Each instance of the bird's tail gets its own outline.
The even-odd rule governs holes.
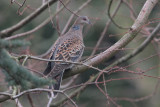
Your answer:
[[[50,89],[59,90],[60,88],[63,76],[63,72],[53,78],[53,81],[54,79],[56,83],[55,83],[51,86],[49,86]],[[54,98],[57,97],[58,92],[53,92],[53,96]]]

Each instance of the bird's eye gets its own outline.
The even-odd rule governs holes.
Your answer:
[[[84,18],[82,19],[86,21],[88,19]]]

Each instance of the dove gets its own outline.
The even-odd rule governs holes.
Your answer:
[[[53,47],[52,52],[51,50],[50,60],[61,60],[61,62],[56,62],[58,61],[52,62],[48,62],[47,66],[43,74],[48,78],[52,79],[57,83],[55,83],[51,86],[48,87],[55,90],[59,90],[60,89],[61,81],[62,83],[63,74],[66,69],[68,69],[72,68],[74,64],[65,62],[66,61],[74,62],[78,62],[80,59],[83,53],[84,49],[83,37],[82,32],[84,25],[89,24],[90,24],[89,18],[86,16],[79,16],[71,27],[68,31],[68,32],[60,36],[59,37],[54,44]],[[57,92],[53,92],[55,97],[57,96]]]

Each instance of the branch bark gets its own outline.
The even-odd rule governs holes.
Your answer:
[[[50,22],[51,18],[53,18],[61,12],[64,8],[65,7],[61,7],[59,10],[54,13],[54,15],[52,15],[43,21],[43,22],[33,29],[29,31],[22,33],[10,36],[11,37],[6,37],[5,40],[9,40],[21,37],[28,35],[29,35],[35,32],[41,28],[43,27]],[[67,1],[66,5],[70,2],[68,1]]]
[[[103,30],[103,32],[102,32],[100,37],[98,41],[97,42],[96,46],[95,46],[93,51],[92,52],[90,56],[92,57],[94,54],[95,56],[95,54],[103,39],[104,38],[109,26],[111,23],[112,22],[110,18],[106,23],[105,28]],[[120,0],[117,6],[116,5],[117,9],[116,8],[111,16],[111,18],[115,18],[114,17],[116,14],[122,2],[121,0]]]
[[[94,66],[99,64],[107,60],[117,52],[118,50],[119,49],[125,46],[136,37],[137,34],[141,29],[147,20],[152,10],[158,1],[159,0],[147,0],[143,7],[134,23],[131,27],[129,31],[118,41],[115,44],[105,51],[99,54],[95,57],[86,61],[85,63],[84,61],[84,65],[79,65],[76,66],[69,71],[64,73],[64,78],[66,78],[73,75],[84,72],[85,71],[90,67],[85,66],[85,65],[89,65]],[[14,29],[10,30],[10,27],[8,31],[4,33],[0,32],[0,37],[6,37],[5,33],[6,34],[7,34],[13,30]],[[86,87],[83,87],[79,89],[72,94],[73,95],[78,92],[84,88]],[[93,77],[91,81],[95,80],[93,79]],[[53,0],[51,1],[55,1],[57,0]],[[9,36],[11,35],[6,35]],[[5,31],[4,29],[3,31]]]
[[[101,53],[95,57],[85,62],[85,64],[96,65],[99,63],[101,63],[109,58],[114,54],[115,54],[116,50],[127,45],[130,41],[134,39],[134,38],[140,30],[140,28],[144,25],[147,20],[149,15],[151,12],[153,8],[156,4],[159,1],[157,0],[152,0],[154,1],[147,0],[139,14],[138,17],[135,22],[132,26],[130,31],[126,34],[116,43],[111,47],[105,51]],[[68,76],[75,75],[75,74],[83,72],[88,69],[88,68],[82,65],[78,66],[77,64],[77,66],[70,70],[69,72],[65,73],[64,78],[67,78]],[[77,94],[85,89],[87,85],[83,85],[83,86],[79,88],[70,94],[70,97],[73,97],[77,95]],[[53,105],[51,107],[59,106],[60,105],[68,99],[65,98],[63,99],[62,100],[57,102]],[[91,82],[95,80],[100,73],[97,73],[94,77],[90,78],[88,82],[85,83]],[[160,27],[156,27],[157,30]],[[149,39],[145,41],[151,40]],[[105,58],[107,59],[103,59],[103,57]],[[149,37],[152,38],[154,37]],[[155,32],[157,32],[156,30]],[[125,41],[127,42],[124,42]]]
[[[44,11],[44,10],[48,8],[48,3],[50,5],[54,4],[57,0],[50,0],[50,1],[45,3],[45,4],[41,6],[28,16],[15,25],[12,26],[12,27],[5,29],[0,32],[0,38],[8,37],[11,36],[12,33],[18,30],[25,25],[35,18]]]
[[[145,47],[149,46],[148,45],[152,40],[158,33],[159,31],[160,33],[160,22],[156,27],[151,34],[152,35],[149,35],[145,41],[137,48],[130,53],[123,57],[118,60],[117,61],[110,65],[112,67],[119,64],[124,62],[130,59],[135,56],[139,53],[143,51],[145,48]]]
[[[94,66],[99,64],[107,60],[113,56],[118,50],[119,49],[126,46],[127,44],[135,38],[138,32],[139,32],[146,22],[151,12],[156,4],[157,4],[158,0],[147,0],[144,5],[139,14],[133,25],[131,27],[129,31],[118,41],[112,46],[105,51],[99,54],[95,57],[91,59],[87,60],[89,61],[84,62],[85,64]],[[83,65],[78,65],[74,67],[68,72],[65,72],[64,74],[64,78],[66,78],[85,71],[89,68]]]

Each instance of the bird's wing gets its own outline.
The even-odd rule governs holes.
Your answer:
[[[83,41],[78,38],[79,37],[74,36],[71,38],[69,38],[65,40],[60,44],[59,44],[54,57],[55,60],[72,61],[73,62],[78,61],[82,55],[84,48]],[[71,63],[61,62],[55,62],[55,64],[53,68],[48,75],[48,76],[53,78],[60,74],[66,69],[70,68],[72,65]]]
[[[50,60],[54,60],[55,58],[54,59],[56,51],[56,50],[60,42],[59,41],[60,38],[58,38],[54,44],[52,49],[51,52],[50,56]],[[54,66],[55,62],[51,61],[53,62],[48,62],[47,66],[43,74],[46,75],[51,71]]]

